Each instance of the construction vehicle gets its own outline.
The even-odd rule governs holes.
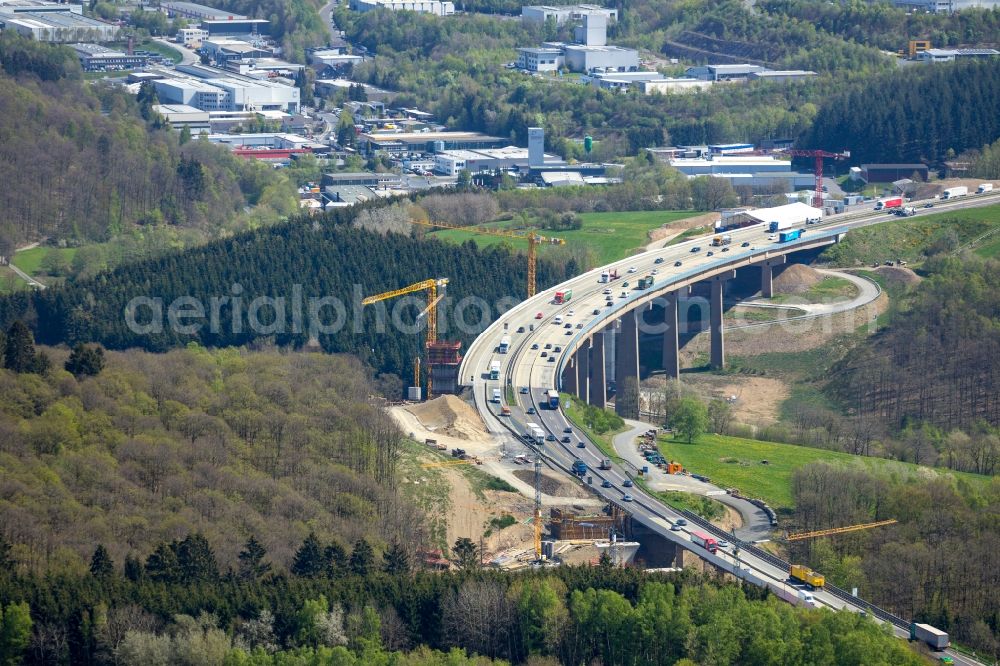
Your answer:
[[[825,584],[825,577],[821,574],[815,572],[803,565],[792,564],[790,567],[790,578],[805,584],[813,588],[823,588]]]
[[[667,474],[672,474],[670,475],[681,473],[683,472],[683,466],[676,462],[671,461],[671,462],[666,464],[665,470]]]
[[[427,328],[425,349],[430,349],[437,341],[437,305],[444,297],[444,290],[449,282],[448,278],[438,278],[421,281],[402,288],[367,297],[360,302],[363,306],[387,300],[419,291],[428,291],[427,307],[416,316],[418,320],[423,317],[427,316]],[[432,382],[431,375],[428,371],[427,382],[427,399],[432,398]],[[415,384],[419,387],[419,363],[415,367]],[[438,295],[438,287],[442,288],[442,293]]]
[[[534,232],[509,231],[498,229],[470,226],[465,226],[442,222],[420,221],[410,221],[414,224],[433,228],[452,229],[512,239],[528,240],[527,265],[527,297],[530,298],[536,294],[536,279],[537,245],[543,243],[558,245],[564,245],[566,240],[542,236]]]

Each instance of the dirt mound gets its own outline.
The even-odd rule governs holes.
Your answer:
[[[576,484],[571,481],[558,478],[543,471],[541,475],[540,484],[542,493],[554,497],[578,497],[583,498],[590,496]],[[530,470],[514,470],[513,473],[515,477],[533,486],[534,482],[534,471]]]
[[[806,292],[811,287],[822,280],[823,276],[813,268],[800,264],[790,264],[785,267],[778,276],[773,279],[773,291],[778,294],[794,294]]]
[[[895,285],[901,285],[907,289],[919,283],[921,279],[915,272],[908,268],[904,267],[895,267],[883,266],[878,268],[875,272],[882,276],[887,283]]]
[[[456,396],[450,395],[444,395],[429,401],[416,405],[406,407],[407,411],[414,415],[427,430],[465,440],[480,439],[488,434],[484,423],[474,408]]]

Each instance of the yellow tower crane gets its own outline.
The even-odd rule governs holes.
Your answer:
[[[433,228],[452,229],[465,231],[506,238],[527,240],[528,244],[527,260],[528,264],[527,287],[527,295],[530,299],[536,292],[536,279],[537,245],[543,243],[558,245],[564,245],[566,240],[542,236],[534,232],[511,231],[474,226],[463,226],[442,222],[420,221],[410,221],[414,224]]]
[[[428,291],[427,306],[416,318],[427,317],[427,325],[426,344],[432,344],[437,341],[437,304],[444,296],[444,290],[449,281],[447,277],[424,280],[402,288],[366,297],[361,301],[362,305],[367,305],[420,291]],[[415,385],[419,386],[420,363],[418,358],[415,363]],[[431,399],[432,385],[431,375],[428,370],[427,385],[427,398]],[[439,286],[442,292],[439,296],[438,292]]]
[[[895,519],[886,520],[868,523],[814,531],[791,534],[787,534],[785,541],[795,541],[826,536],[834,535],[889,525],[897,523]]]

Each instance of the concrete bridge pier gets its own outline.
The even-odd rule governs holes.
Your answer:
[[[621,392],[627,378],[634,378],[638,381],[639,373],[638,332],[637,310],[633,309],[622,315],[620,329],[617,336],[615,374],[617,392]],[[620,414],[622,408],[621,401],[616,399],[616,412]]]
[[[678,291],[664,293],[664,330],[662,348],[662,362],[667,378],[679,379],[679,337],[678,314],[678,303],[679,295]]]
[[[606,407],[607,391],[605,353],[605,336],[603,331],[598,331],[592,336],[591,380],[589,394],[590,404],[602,409]]]
[[[711,341],[710,364],[713,369],[721,369],[725,367],[725,358],[723,324],[723,296],[726,282],[735,277],[735,271],[727,271],[726,273],[713,277],[710,281],[711,288],[710,311],[710,331]]]
[[[786,264],[786,255],[779,255],[781,256],[766,260],[758,264],[761,270],[761,296],[765,298],[769,298],[773,297],[773,267]]]
[[[590,348],[591,342],[588,338],[581,345],[576,352],[575,357],[577,370],[576,387],[576,394],[583,402],[589,402],[590,366]]]
[[[561,390],[566,393],[575,394],[577,389],[577,372],[575,355],[571,355],[568,360],[567,364],[562,373],[562,381]]]

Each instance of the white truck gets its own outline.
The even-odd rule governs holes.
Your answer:
[[[544,444],[545,438],[545,434],[541,427],[534,423],[526,423],[526,436],[533,440],[537,444]]]
[[[941,200],[949,200],[968,195],[968,188],[965,186],[959,186],[946,189],[941,196]]]
[[[983,194],[992,191],[994,187],[992,183],[984,183],[979,185],[976,191],[977,194]]]
[[[501,392],[499,388],[493,388],[492,391],[492,402],[499,404],[501,401]]]
[[[935,650],[943,650],[950,646],[950,642],[949,635],[945,632],[937,629],[930,625],[918,623],[912,623],[910,627],[910,640],[919,640],[925,643]]]

